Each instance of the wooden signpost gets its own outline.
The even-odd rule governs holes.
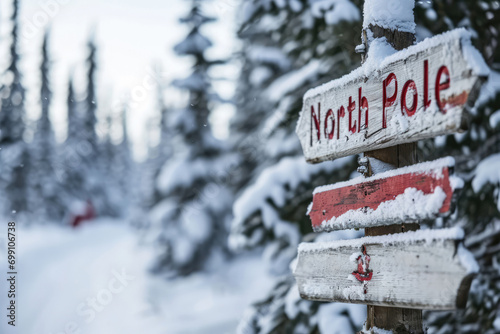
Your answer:
[[[365,238],[324,243],[304,243],[299,246],[298,260],[294,272],[301,297],[313,300],[368,304],[368,316],[364,329],[372,332],[376,328],[402,333],[423,333],[421,309],[450,310],[465,307],[471,281],[478,267],[473,257],[461,243],[464,237],[462,229],[419,230],[418,219],[432,219],[449,214],[453,207],[453,193],[464,183],[453,175],[454,159],[448,158],[416,165],[416,141],[467,130],[467,112],[473,105],[481,86],[487,78],[488,69],[477,50],[471,45],[470,34],[461,28],[412,45],[415,37],[411,32],[384,28],[385,23],[376,21],[364,23],[363,33],[365,56],[363,65],[350,74],[307,92],[296,129],[307,161],[314,163],[363,152],[368,165],[364,177],[316,189],[309,211],[314,231],[318,232],[365,227]],[[398,51],[383,59],[372,59],[369,52],[376,40],[379,45],[388,44]],[[378,160],[398,169],[380,173],[369,163]],[[383,11],[389,26],[400,18]],[[402,26],[412,26],[413,22],[408,21]]]

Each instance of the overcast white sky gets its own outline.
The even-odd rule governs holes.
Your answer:
[[[60,140],[65,136],[67,82],[70,75],[74,73],[77,91],[83,93],[85,82],[85,59],[87,55],[86,43],[90,34],[94,29],[98,48],[98,99],[100,116],[109,111],[127,95],[132,97],[129,119],[129,132],[134,144],[135,155],[143,159],[149,132],[147,128],[148,120],[155,116],[156,88],[151,87],[156,71],[161,68],[161,78],[167,83],[176,78],[183,78],[189,74],[190,60],[176,56],[171,49],[187,34],[187,28],[178,23],[178,18],[187,13],[190,7],[190,1],[182,0],[21,0],[21,48],[24,83],[28,91],[28,109],[32,118],[36,119],[39,113],[38,98],[40,47],[45,29],[50,26],[51,31],[50,48],[53,65],[51,80],[54,96],[52,118]],[[213,41],[214,47],[207,53],[210,58],[228,58],[237,48],[234,15],[239,0],[215,0],[204,3],[205,12],[220,19],[217,23],[206,25],[204,32]],[[216,87],[220,95],[228,99],[233,92],[237,69],[235,64],[216,68],[215,76],[231,79],[217,82]],[[8,40],[7,18],[10,13],[11,0],[2,0],[0,4],[1,26],[1,68],[5,69]],[[227,136],[227,122],[233,111],[232,106],[224,105],[216,110],[212,122],[217,137]],[[167,105],[182,106],[182,94],[175,90],[166,90]],[[113,136],[119,140],[120,134],[118,129]]]

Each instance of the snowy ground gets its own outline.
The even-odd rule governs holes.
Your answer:
[[[149,275],[147,269],[153,257],[151,249],[141,245],[135,231],[129,228],[123,222],[101,221],[94,222],[76,230],[50,226],[21,230],[18,236],[18,322],[17,333],[34,334],[88,333],[93,334],[160,333],[164,334],[205,333],[234,333],[237,323],[243,314],[245,307],[265,294],[271,286],[271,280],[266,274],[263,266],[256,257],[250,257],[219,266],[217,271],[194,275],[187,278],[168,281]],[[5,236],[3,230],[0,234],[0,272],[5,276]],[[5,294],[7,287],[2,279],[0,295],[1,309],[5,310]],[[0,332],[6,333],[6,324],[3,320],[0,325]]]

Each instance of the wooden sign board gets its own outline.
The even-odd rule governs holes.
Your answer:
[[[451,310],[465,307],[472,277],[478,270],[478,266],[472,255],[457,240],[463,239],[463,232],[460,228],[437,230],[425,230],[389,235],[323,243],[302,243],[299,247],[298,261],[294,272],[301,297],[308,300],[341,302],[406,308],[436,310]]]
[[[361,177],[345,182],[337,183],[333,185],[318,187],[314,192],[313,201],[308,213],[311,219],[313,230],[319,232],[357,228],[363,228],[389,225],[426,219],[431,219],[449,214],[452,209],[452,197],[455,190],[462,187],[463,181],[457,177],[451,175],[454,164],[454,159],[450,157],[430,162],[418,164],[377,174],[369,178]]]
[[[465,107],[471,107],[489,71],[478,51],[471,45],[469,33],[464,29],[458,29],[434,37],[387,57],[379,65],[369,61],[348,75],[311,90],[305,94],[303,108],[296,129],[307,161],[314,163],[392,146],[465,130],[467,126]]]

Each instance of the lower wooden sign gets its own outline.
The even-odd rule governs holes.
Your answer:
[[[464,233],[460,228],[437,230],[423,230],[397,234],[321,243],[302,243],[299,247],[298,261],[294,273],[301,297],[308,300],[327,301],[418,309],[439,310],[451,310],[465,307],[472,278],[478,270],[478,266],[473,256],[459,241],[463,239]]]

